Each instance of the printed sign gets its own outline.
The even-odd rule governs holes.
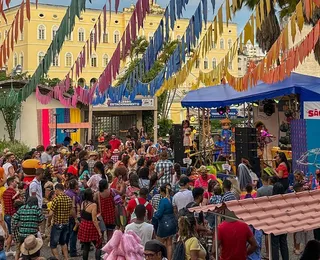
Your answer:
[[[304,119],[320,119],[320,102],[305,102],[303,103],[304,107]]]
[[[79,130],[76,128],[72,129],[62,129],[62,131],[60,132],[67,133],[75,133]]]

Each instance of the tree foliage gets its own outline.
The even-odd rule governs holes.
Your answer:
[[[19,104],[9,107],[1,108],[0,110],[2,114],[3,118],[5,122],[5,129],[8,133],[10,141],[13,142],[15,141],[15,138],[16,124],[21,115],[21,104]]]

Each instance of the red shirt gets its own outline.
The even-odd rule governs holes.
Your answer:
[[[13,197],[16,193],[15,189],[14,189],[10,187],[6,189],[3,194],[3,198],[5,213],[5,215],[9,215],[12,216],[16,213],[16,209],[14,207],[14,201]]]
[[[276,170],[278,174],[280,170],[283,171],[283,175],[282,179],[284,178],[288,178],[289,173],[288,170],[287,166],[285,164],[281,163],[276,169]]]
[[[218,239],[221,245],[221,253],[220,260],[247,260],[247,242],[253,235],[248,225],[245,223],[239,221],[229,222],[225,221],[218,226]]]
[[[78,176],[78,169],[72,165],[71,164],[67,170],[67,173],[69,173],[75,176]]]
[[[133,200],[132,198],[128,203],[127,208],[127,212],[130,218],[131,215],[134,211],[137,205],[137,204],[134,197]],[[149,202],[147,206],[146,205],[147,215],[148,219],[151,220],[153,215],[153,209],[151,204]],[[146,203],[146,199],[139,197],[138,200],[140,204],[144,205]],[[128,223],[130,220],[131,219],[128,219]]]
[[[111,151],[112,151],[119,148],[121,144],[120,140],[116,139],[112,139],[114,140],[110,140],[109,143],[111,146]]]
[[[201,187],[206,190],[208,187],[208,182],[211,180],[217,180],[216,176],[211,174],[207,174],[207,178],[205,179],[200,175],[198,179],[195,182],[194,187]]]

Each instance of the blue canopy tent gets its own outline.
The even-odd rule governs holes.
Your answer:
[[[320,78],[296,73],[292,73],[290,77],[281,82],[272,85],[263,83],[260,83],[256,86],[248,89],[247,91],[239,92],[235,90],[228,84],[202,88],[189,92],[182,101],[181,103],[183,107],[190,107],[209,108],[227,106],[234,104],[240,104],[246,102],[252,102],[260,100],[270,99],[291,94],[299,94],[301,103],[305,101],[320,101]]]

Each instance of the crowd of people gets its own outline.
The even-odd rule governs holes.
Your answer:
[[[239,179],[229,178],[221,181],[204,166],[197,169],[193,167],[183,170],[180,165],[170,160],[166,142],[161,139],[155,144],[149,138],[142,142],[128,135],[124,143],[113,134],[110,140],[104,143],[104,149],[98,152],[93,145],[82,146],[76,142],[70,147],[71,140],[65,140],[64,145],[43,147],[41,145],[31,151],[20,161],[7,149],[0,159],[0,199],[1,205],[0,224],[4,232],[0,238],[0,260],[12,255],[17,259],[43,260],[41,252],[44,242],[50,247],[53,259],[80,257],[85,260],[90,259],[116,259],[121,256],[125,259],[167,259],[171,260],[184,259],[214,259],[215,253],[214,241],[216,228],[221,260],[229,260],[262,259],[262,232],[234,218],[216,219],[212,213],[194,213],[188,209],[201,205],[218,204],[229,201],[253,197],[254,192],[259,197],[285,193],[287,183],[284,162],[279,159],[276,181],[266,175],[261,175],[262,185],[258,185],[261,180],[251,173],[249,160],[243,158]],[[289,260],[287,235],[272,236],[272,259],[278,260],[280,250],[283,260]],[[319,259],[319,242],[310,241],[304,253],[308,260]],[[295,253],[301,253],[300,246],[302,234],[295,234]],[[296,182],[293,188],[297,193],[304,187],[297,172]],[[34,176],[23,166],[31,161],[37,161],[34,167]],[[315,257],[310,258],[308,254],[312,248]],[[315,240],[319,238],[315,230]]]

